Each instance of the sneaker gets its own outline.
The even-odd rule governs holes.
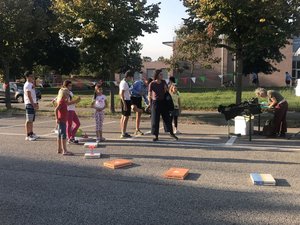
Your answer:
[[[286,134],[285,133],[281,133],[277,136],[280,137],[286,137]]]
[[[142,131],[138,130],[136,130],[134,134],[135,136],[144,135],[144,133]]]
[[[24,139],[30,141],[35,141],[37,138],[32,135],[28,136]]]
[[[96,139],[96,142],[97,144],[100,143],[100,139]]]
[[[178,140],[178,137],[174,134],[170,134],[170,137],[175,138],[173,139]]]
[[[78,144],[78,140],[73,139],[69,139],[68,142],[70,144]]]
[[[57,129],[53,129],[52,132],[56,134],[58,134],[58,130]]]
[[[121,134],[120,138],[122,139],[123,138],[131,138],[132,136],[130,134],[126,133],[125,134]]]
[[[175,130],[174,134],[180,134],[182,133],[178,130]]]
[[[129,134],[127,133],[123,134],[125,135],[125,137],[129,138],[133,137]]]
[[[32,136],[36,139],[38,139],[40,137],[38,136],[34,133],[30,136]]]
[[[153,139],[154,142],[158,141],[158,137],[156,137],[154,138]]]

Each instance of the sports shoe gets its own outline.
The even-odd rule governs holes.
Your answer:
[[[38,139],[40,137],[38,136],[34,133],[30,136],[32,136],[36,139]]]
[[[104,142],[106,139],[102,137],[103,138],[97,138],[96,141],[97,143]]]
[[[174,134],[170,134],[170,137],[175,138],[173,139],[178,140],[178,137]]]
[[[120,138],[131,138],[132,136],[130,134],[126,133],[125,134],[121,134]]]
[[[37,138],[32,135],[28,136],[24,139],[30,141],[35,141]]]
[[[176,129],[174,133],[175,134],[181,134],[181,132],[180,131]]]
[[[285,133],[281,133],[277,136],[280,137],[286,137],[286,134]]]
[[[136,130],[134,133],[135,136],[142,135],[143,135],[145,134],[141,131],[140,130]]]
[[[58,134],[58,130],[57,129],[53,129],[52,132],[56,134]]]
[[[68,142],[70,144],[78,144],[78,140],[73,139],[69,139]]]

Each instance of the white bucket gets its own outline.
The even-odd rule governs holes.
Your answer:
[[[248,116],[236,116],[234,119],[235,126],[235,130],[234,133],[236,134],[245,135],[249,135],[250,117]],[[253,134],[253,124],[254,116],[252,116],[251,119],[252,119],[251,126],[251,134]]]

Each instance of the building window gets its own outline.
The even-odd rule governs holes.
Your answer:
[[[298,61],[293,61],[292,66],[293,67],[292,70],[292,77],[296,79],[300,79],[300,60],[296,60]]]
[[[147,78],[153,78],[153,77],[155,70],[156,69],[147,69],[146,74],[147,74]]]

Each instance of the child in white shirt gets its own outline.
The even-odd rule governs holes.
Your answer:
[[[100,83],[95,86],[95,91],[93,100],[92,105],[92,106],[95,110],[95,114],[94,114],[96,125],[96,134],[97,138],[96,140],[97,142],[101,142],[105,141],[105,139],[102,134],[104,117],[104,110],[107,106],[107,102],[106,97],[103,93],[103,90]]]

